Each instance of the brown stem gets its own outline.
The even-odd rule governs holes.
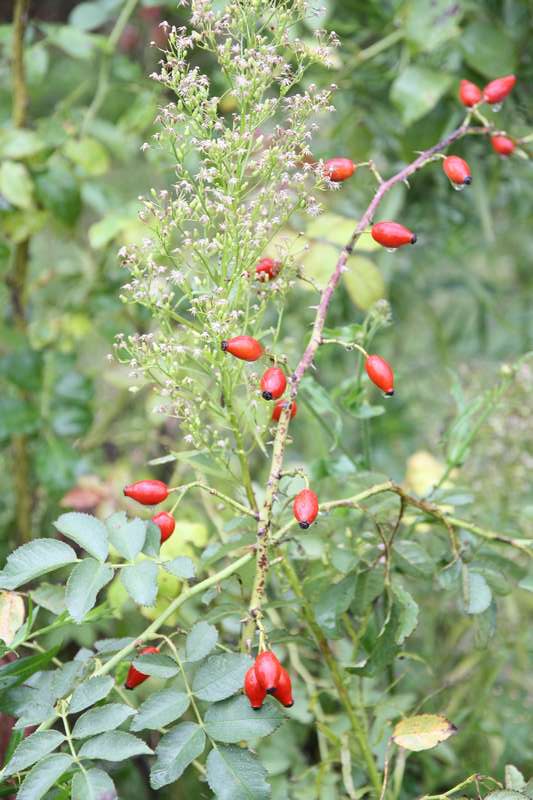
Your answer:
[[[13,30],[12,82],[13,92],[12,121],[15,128],[24,128],[27,121],[28,97],[24,61],[24,38],[26,29],[29,0],[16,0],[14,9]],[[30,539],[32,502],[30,482],[30,460],[27,436],[17,433],[11,440],[15,494],[15,518],[18,541],[24,542]],[[27,239],[14,245],[11,269],[5,280],[10,293],[11,311],[15,328],[25,335],[27,328],[26,305],[26,287],[29,258],[29,240]]]

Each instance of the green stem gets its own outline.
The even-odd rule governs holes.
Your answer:
[[[225,398],[227,406],[229,420],[234,436],[236,444],[236,451],[241,469],[241,475],[247,497],[255,517],[258,511],[258,507],[257,502],[253,488],[252,480],[241,431],[236,415],[230,400],[229,401],[227,395]]]
[[[382,782],[367,737],[366,726],[361,720],[362,709],[354,708],[339,667],[326,638],[316,620],[303,591],[298,577],[288,559],[284,559],[282,563],[283,570],[293,591],[300,601],[303,617],[321,652],[338,694],[339,699],[347,714],[354,734],[357,741],[373,787],[378,798],[381,793]]]
[[[257,513],[251,510],[237,501],[210,486],[199,481],[195,481],[182,486],[174,487],[169,491],[174,492],[180,492],[180,496],[173,507],[174,511],[186,492],[193,488],[199,488],[220,499],[225,503],[241,513],[257,519]]]

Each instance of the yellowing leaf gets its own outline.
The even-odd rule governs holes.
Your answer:
[[[378,300],[386,297],[386,287],[382,276],[379,270],[371,260],[362,256],[352,256],[348,261],[348,270],[343,277],[344,283],[353,302],[360,308],[365,311],[372,307]]]
[[[392,737],[396,744],[410,751],[421,751],[433,748],[457,732],[457,728],[442,715],[424,714],[402,720],[395,726]]]
[[[445,470],[445,465],[434,457],[430,452],[422,450],[414,453],[407,461],[407,467],[405,479],[406,486],[420,496],[426,495],[439,481]]]
[[[14,639],[16,633],[24,622],[25,612],[24,602],[21,596],[13,592],[0,592],[0,639],[4,641],[6,645],[10,645]]]
[[[308,226],[306,232],[306,236],[310,239],[314,239],[330,243],[338,246],[337,253],[337,258],[341,248],[345,246],[349,241],[357,225],[358,220],[332,213],[325,213],[311,222]],[[381,246],[373,239],[369,233],[363,233],[359,238],[354,249],[369,252],[379,250]]]

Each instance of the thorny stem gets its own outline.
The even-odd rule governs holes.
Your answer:
[[[478,784],[482,782],[490,782],[501,787],[500,782],[488,776],[485,776],[475,773],[464,780],[444,793],[432,795],[425,795],[419,799],[422,800],[444,800],[454,794],[473,783]]]
[[[29,447],[27,435],[17,434],[11,438],[15,505],[15,515],[17,535],[20,542],[24,543],[30,538],[32,502]],[[27,121],[28,97],[24,61],[24,42],[29,4],[29,0],[16,0],[14,7],[12,73],[13,95],[12,120],[14,128],[24,128]],[[23,335],[27,332],[26,303],[26,287],[29,259],[29,238],[14,245],[11,269],[5,280],[10,293],[11,309],[16,329]]]

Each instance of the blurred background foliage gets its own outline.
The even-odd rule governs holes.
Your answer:
[[[61,505],[105,515],[117,507],[123,484],[146,474],[145,463],[180,445],[176,426],[153,413],[154,398],[144,387],[132,395],[128,374],[106,360],[116,332],[146,331],[150,321],[141,310],[120,303],[121,272],[115,255],[119,245],[144,238],[145,228],[137,221],[138,195],[170,181],[169,163],[155,149],[142,152],[162,98],[160,85],[150,80],[165,38],[158,24],[163,18],[180,25],[185,13],[169,4],[133,0],[33,1],[25,41],[28,113],[23,125],[13,126],[10,78],[13,39],[10,8],[0,11],[0,270],[2,274],[0,348],[0,432],[3,485],[0,500],[0,561],[16,543],[48,534]],[[474,184],[463,193],[453,192],[437,161],[386,197],[378,217],[398,219],[418,233],[419,245],[393,255],[375,248],[364,236],[328,318],[328,327],[362,323],[366,311],[383,297],[391,303],[392,324],[377,337],[374,348],[395,365],[398,389],[393,404],[360,404],[354,396],[355,358],[335,348],[321,348],[316,371],[302,386],[302,411],[291,427],[294,443],[291,456],[332,490],[363,468],[383,472],[423,495],[448,466],[464,465],[453,473],[454,503],[488,527],[525,536],[533,515],[530,481],[533,445],[529,414],[533,373],[526,361],[498,398],[482,394],[502,381],[502,363],[512,363],[532,347],[531,234],[533,189],[531,160],[497,157],[484,137],[467,137],[452,149],[471,163]],[[515,70],[519,83],[498,117],[502,127],[518,137],[531,131],[532,21],[530,0],[319,0],[323,8],[311,24],[335,29],[342,40],[333,71],[308,77],[318,83],[336,83],[336,114],[322,120],[313,146],[317,157],[346,155],[357,161],[371,159],[385,176],[461,122],[463,111],[456,98],[460,77],[481,83]],[[487,644],[490,619],[457,618],[421,568],[418,601],[424,611],[412,649],[422,657],[403,682],[402,693],[384,698],[382,714],[435,686],[455,687],[445,696],[448,713],[457,724],[467,706],[467,734],[418,759],[404,796],[442,782],[444,769],[452,780],[477,770],[498,772],[509,759],[533,774],[531,739],[531,678],[524,674],[533,648],[532,635],[521,622],[533,608],[529,593],[508,594],[506,585],[495,589],[505,623],[490,644],[492,659],[472,644]],[[307,270],[322,284],[375,187],[371,174],[362,169],[340,192],[326,196],[327,217],[310,222],[298,240]],[[218,514],[205,500],[183,503],[183,553],[205,545]],[[262,747],[274,775],[284,773],[283,757],[305,768],[305,751],[295,749],[305,729],[294,720]],[[298,288],[284,318],[285,332],[303,343],[313,316],[314,295]],[[140,798],[152,795],[136,781],[130,766],[121,766],[120,787]],[[100,634],[120,636],[133,625],[126,609],[120,619],[101,623]],[[71,632],[79,644],[95,636],[84,626]],[[153,477],[169,478],[173,464],[153,467]],[[110,595],[119,612],[124,602]],[[231,101],[221,111],[231,115]]]

